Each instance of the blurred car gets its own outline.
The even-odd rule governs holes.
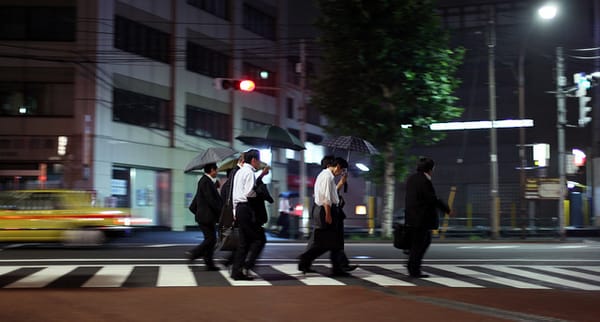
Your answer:
[[[115,232],[123,232],[129,229],[131,217],[129,209],[95,207],[95,193],[90,191],[60,190],[15,190],[13,191],[0,191],[0,242],[61,242],[68,244],[95,245],[103,243],[108,235]]]

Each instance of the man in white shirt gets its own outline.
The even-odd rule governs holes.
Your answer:
[[[306,251],[300,255],[300,261],[297,268],[304,273],[312,272],[311,265],[313,261],[324,253],[330,250],[330,257],[332,264],[332,276],[347,276],[350,274],[345,271],[341,262],[344,241],[343,232],[343,215],[338,206],[339,200],[337,188],[334,177],[343,173],[348,166],[347,161],[341,158],[330,158],[326,160],[324,158],[326,168],[321,171],[317,177],[314,188],[314,204],[312,213],[314,226],[313,232]]]
[[[254,173],[260,166],[260,153],[255,148],[244,152],[244,163],[234,176],[232,198],[234,210],[235,221],[239,229],[239,243],[234,255],[231,276],[235,280],[250,280],[254,279],[247,272],[254,266],[256,259],[264,247],[266,240],[262,224],[257,222],[255,211],[249,203],[247,199],[256,197],[256,192],[254,191],[255,181]],[[269,171],[267,166],[261,175],[263,176]]]

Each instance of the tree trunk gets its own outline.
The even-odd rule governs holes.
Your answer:
[[[392,238],[392,231],[395,194],[395,164],[393,143],[387,142],[385,151],[383,152],[385,161],[384,184],[384,195],[383,216],[381,224],[381,231],[382,237],[388,238]]]

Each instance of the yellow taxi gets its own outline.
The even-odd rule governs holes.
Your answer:
[[[129,229],[131,219],[131,215],[128,209],[95,207],[95,194],[90,191],[62,190],[15,190],[13,191],[0,191],[0,242],[62,242],[68,244],[102,244],[110,233]]]

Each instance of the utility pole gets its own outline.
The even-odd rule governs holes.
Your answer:
[[[302,39],[300,45],[300,80],[301,102],[299,109],[300,119],[300,139],[303,145],[306,141],[306,104],[305,97],[306,75],[306,55],[304,38]],[[299,166],[300,184],[299,194],[303,207],[303,211],[301,219],[301,226],[298,232],[306,236],[308,233],[308,214],[309,204],[307,196],[307,188],[305,154],[305,150],[300,150],[300,162]]]
[[[499,238],[499,213],[498,182],[498,168],[497,145],[497,132],[495,127],[496,115],[496,96],[495,73],[495,48],[496,44],[495,25],[495,15],[494,4],[490,5],[489,29],[488,52],[488,68],[489,90],[489,117],[492,124],[490,131],[490,187],[491,207],[490,220],[491,236],[493,240]]]
[[[566,78],[564,75],[565,65],[564,67],[563,47],[556,47],[556,87],[557,109],[558,163],[558,168],[560,191],[558,206],[559,228],[559,235],[561,240],[565,238],[565,227],[564,204],[566,192],[566,177],[565,142],[566,109],[565,94],[563,89],[566,84]]]

